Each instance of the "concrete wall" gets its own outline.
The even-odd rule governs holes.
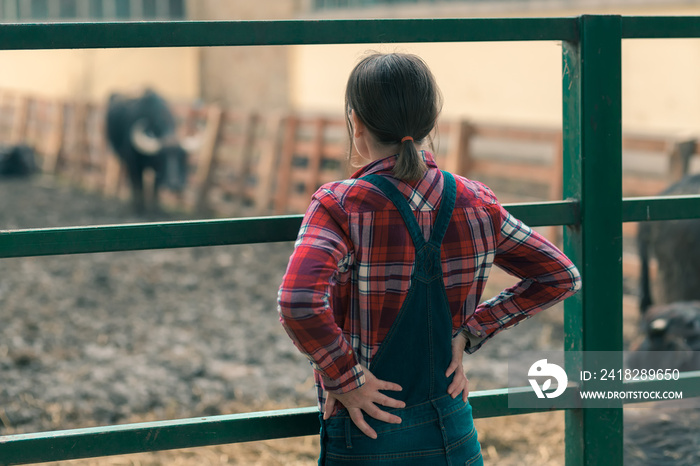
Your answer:
[[[30,93],[42,96],[69,99],[103,100],[113,91],[136,91],[146,86],[154,88],[170,98],[191,100],[198,97],[200,87],[198,70],[199,50],[194,48],[179,49],[133,49],[75,50],[0,51],[0,61],[3,71],[0,75],[0,89]]]
[[[0,89],[68,99],[103,99],[114,90],[136,90],[147,86],[155,88],[170,98],[190,100],[201,98],[237,107],[256,108],[287,108],[289,101],[287,74],[289,49],[281,47],[249,47],[243,48],[221,47],[214,48],[133,49],[32,51],[0,51]],[[242,20],[295,18],[303,6],[302,0],[280,0],[257,2],[246,0],[187,0],[188,20]]]
[[[216,101],[233,107],[269,109],[274,108],[287,108],[289,104],[288,65],[289,48],[280,47],[213,48],[127,49],[89,50],[9,51],[0,51],[0,90],[18,91],[49,97],[72,99],[104,100],[112,91],[138,92],[142,87],[152,87],[171,99]],[[302,3],[298,0],[279,0],[260,2],[245,0],[187,0],[188,20],[241,20],[293,18],[298,16]]]
[[[288,78],[290,47],[264,46],[262,47],[221,47],[205,48],[201,49],[200,64],[201,97],[206,101],[216,101],[236,108],[265,110],[289,108],[290,100],[290,91]],[[260,20],[289,19],[298,17],[303,9],[303,2],[299,0],[254,1],[246,0],[190,0],[189,6],[190,18],[198,20]]]
[[[489,43],[260,47],[242,47],[53,51],[0,51],[0,88],[65,98],[104,99],[112,90],[133,90],[149,85],[173,99],[216,101],[235,108],[265,110],[291,108],[303,111],[337,114],[341,113],[345,82],[352,67],[367,50],[404,51],[420,54],[433,69],[445,98],[444,116],[515,124],[559,126],[561,121],[561,48],[559,43]],[[603,6],[606,2],[563,0],[520,2],[454,2],[318,12],[309,10],[310,0],[280,0],[255,2],[248,0],[188,0],[188,16],[196,20],[234,20],[369,17],[571,16],[585,13],[639,15],[700,15],[700,0],[667,0],[661,7],[639,0],[622,1],[616,9]],[[626,131],[698,133],[700,127],[700,40],[636,40],[623,42],[623,114]],[[561,5],[585,5],[589,6],[564,9]]]

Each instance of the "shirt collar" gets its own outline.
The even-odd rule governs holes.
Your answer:
[[[355,179],[366,175],[383,173],[387,172],[391,172],[394,167],[395,167],[398,155],[393,155],[374,161],[373,161],[361,168],[352,175],[351,178]],[[437,165],[432,154],[427,151],[419,151],[419,154],[429,168],[437,168]]]

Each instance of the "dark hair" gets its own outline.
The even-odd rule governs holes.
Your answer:
[[[403,138],[410,137],[418,144],[428,137],[435,126],[441,109],[442,99],[433,75],[423,60],[415,55],[398,53],[382,54],[376,53],[363,58],[351,72],[347,83],[345,100],[346,120],[352,137],[350,111],[353,110],[371,133],[382,144],[402,144],[393,173],[397,178],[409,181],[421,178],[428,168],[410,140]]]

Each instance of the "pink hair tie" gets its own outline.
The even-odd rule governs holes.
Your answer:
[[[413,141],[413,138],[411,136],[407,136],[401,139],[401,143],[405,142],[406,141]]]

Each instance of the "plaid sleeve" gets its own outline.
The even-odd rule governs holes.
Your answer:
[[[338,263],[347,256],[350,250],[349,241],[340,224],[344,216],[339,204],[315,196],[306,213],[299,232],[298,237],[278,294],[278,307],[280,321],[298,349],[311,361],[313,367],[321,375],[325,390],[344,393],[364,384],[364,374],[352,349],[344,337],[330,306],[329,291],[338,270]]]
[[[516,285],[502,291],[499,295],[480,304],[466,324],[464,331],[476,337],[469,338],[470,344],[466,351],[472,354],[488,340],[500,331],[513,326],[519,322],[575,294],[581,288],[581,277],[575,265],[555,246],[539,234],[509,214],[503,207],[499,205],[501,222],[499,239],[494,264],[520,280]]]

